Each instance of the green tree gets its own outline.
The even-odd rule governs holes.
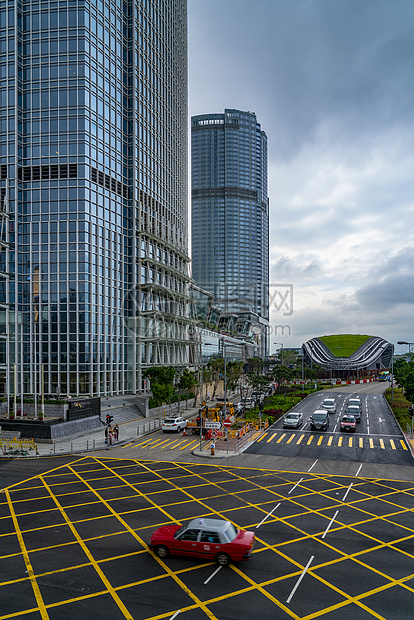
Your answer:
[[[186,395],[186,400],[187,402],[189,393],[196,383],[195,373],[188,370],[189,369],[184,369],[180,377],[178,384],[178,389]]]
[[[174,384],[174,380],[176,372],[175,368],[171,366],[167,367],[164,366],[160,367],[151,367],[144,372],[144,376],[150,378],[150,385],[152,394],[159,407],[163,402],[171,404],[175,389]]]

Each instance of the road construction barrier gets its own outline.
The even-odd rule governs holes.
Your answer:
[[[29,452],[33,450],[35,454],[38,454],[38,449],[37,445],[33,440],[29,439],[16,439],[18,438],[11,439],[3,437],[0,437],[0,449],[4,455],[21,455],[25,456],[29,455]]]

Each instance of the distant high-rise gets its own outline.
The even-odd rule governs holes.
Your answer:
[[[223,114],[209,114],[194,116],[191,123],[192,165],[192,275],[197,285],[213,293],[213,302],[227,313],[254,313],[262,325],[266,325],[269,318],[269,262],[268,223],[269,203],[268,199],[267,140],[266,134],[262,131],[254,113],[230,109],[226,109]],[[261,354],[267,353],[266,337],[261,342]]]
[[[187,212],[187,0],[104,1],[9,1],[0,2],[0,173],[1,205],[11,216],[10,286],[9,291],[10,311],[18,332],[10,353],[9,368],[16,362],[18,393],[40,392],[40,369],[43,364],[45,393],[92,394],[134,392],[141,388],[142,369],[155,364],[187,365],[189,324]]]

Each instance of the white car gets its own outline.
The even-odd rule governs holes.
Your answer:
[[[361,402],[359,398],[349,398],[348,401],[347,406],[358,406],[360,411],[361,413],[362,411],[362,406]]]
[[[297,428],[302,425],[303,421],[303,414],[298,412],[289,412],[291,413],[287,413],[284,417],[283,424],[283,428]]]
[[[180,432],[187,427],[187,421],[182,417],[175,417],[171,418],[165,418],[162,423],[161,428],[164,433],[169,432],[175,432],[179,433]]]
[[[326,398],[322,403],[321,407],[322,409],[326,409],[329,413],[335,413],[336,411],[336,404],[335,399],[331,398]]]

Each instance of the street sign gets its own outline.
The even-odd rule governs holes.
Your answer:
[[[218,431],[212,430],[210,434],[211,437],[213,438],[217,436],[217,432]]]
[[[204,422],[204,428],[207,429],[215,429],[219,430],[221,427],[221,422],[218,421],[206,420]]]
[[[223,422],[223,424],[225,428],[229,428],[230,427],[232,423],[230,419],[228,418],[226,418]]]

